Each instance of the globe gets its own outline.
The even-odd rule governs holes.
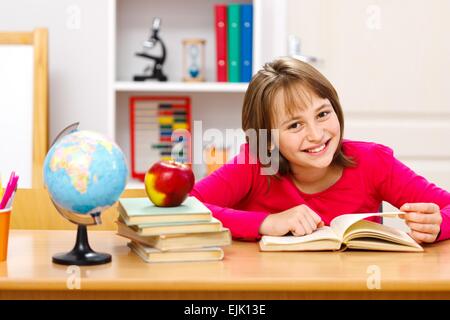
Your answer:
[[[101,253],[93,251],[89,244],[86,225],[101,223],[100,214],[116,202],[125,188],[128,172],[126,161],[124,155],[118,146],[96,132],[72,130],[66,134],[69,125],[59,136],[48,152],[44,162],[44,183],[58,212],[70,221],[77,224],[78,228],[75,246],[70,252],[57,254],[52,257],[54,263],[66,265],[97,265],[111,262],[111,255],[107,253]]]
[[[53,201],[60,207],[70,212],[80,214],[98,214],[113,205],[118,199],[125,188],[128,172],[126,161],[123,153],[118,146],[101,135],[90,131],[80,131],[76,130],[56,141],[47,154],[44,164],[44,183]]]

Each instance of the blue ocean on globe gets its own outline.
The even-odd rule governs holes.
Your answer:
[[[116,144],[97,133],[89,131],[74,131],[58,140],[49,150],[44,163],[44,183],[54,202],[59,206],[74,213],[83,214],[92,214],[102,212],[114,204],[123,192],[127,183],[128,171],[127,163],[124,154]]]

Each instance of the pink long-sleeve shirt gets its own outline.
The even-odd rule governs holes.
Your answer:
[[[399,209],[404,203],[425,202],[436,203],[440,207],[443,220],[438,241],[450,238],[450,193],[429,182],[423,177],[418,175],[394,157],[392,149],[377,143],[344,140],[342,146],[344,154],[353,157],[358,165],[353,168],[344,168],[341,178],[334,184],[325,190],[314,194],[306,194],[299,190],[289,176],[282,176],[280,180],[272,177],[268,186],[268,176],[260,174],[260,165],[250,153],[248,144],[242,145],[239,154],[219,169],[196,183],[190,194],[196,197],[210,209],[215,217],[221,221],[225,227],[229,228],[234,238],[244,240],[260,240],[259,227],[268,214],[278,213],[301,204],[305,204],[317,213],[328,226],[333,218],[342,214],[351,213],[377,212],[382,201],[387,201]]]

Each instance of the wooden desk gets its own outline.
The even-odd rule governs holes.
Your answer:
[[[116,235],[111,231],[90,231],[90,242],[94,250],[108,252],[113,255],[113,262],[107,265],[80,268],[80,289],[76,289],[76,270],[51,263],[51,257],[55,253],[71,249],[75,239],[75,231],[11,230],[8,262],[0,263],[0,298],[65,299],[96,299],[100,298],[131,299],[149,298],[154,299],[236,299],[363,298],[387,299],[398,298],[450,298],[450,241],[427,246],[424,253],[347,252],[274,253],[259,252],[257,243],[235,242],[225,249],[225,260],[218,262],[147,264],[130,252],[126,245],[127,240]],[[367,283],[369,266],[377,265],[381,274],[381,289],[368,289]]]

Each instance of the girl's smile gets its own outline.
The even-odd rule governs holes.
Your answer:
[[[313,146],[310,148],[308,148],[300,151],[306,152],[306,153],[312,156],[319,156],[324,154],[328,149],[329,143],[331,139],[326,140],[324,143],[319,145]]]

